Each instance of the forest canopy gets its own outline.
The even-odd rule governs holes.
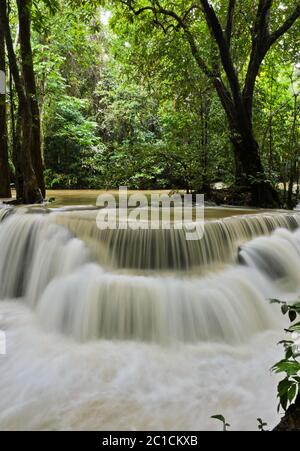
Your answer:
[[[6,95],[1,95],[0,110],[0,197],[10,197],[9,181],[16,185],[18,197],[25,202],[34,202],[45,197],[45,188],[84,188],[107,189],[125,185],[134,189],[183,189],[210,194],[213,185],[218,182],[249,193],[248,203],[262,206],[291,205],[294,185],[299,185],[299,85],[300,69],[299,46],[299,2],[284,0],[217,0],[213,1],[161,0],[118,0],[113,1],[47,0],[0,0],[0,70],[6,72]],[[279,186],[284,189],[282,199],[276,193]]]

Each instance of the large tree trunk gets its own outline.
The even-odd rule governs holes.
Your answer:
[[[278,207],[280,203],[278,193],[267,179],[261,158],[259,146],[254,134],[253,127],[252,110],[248,108],[243,99],[239,98],[237,102],[231,103],[227,103],[223,102],[227,116],[230,130],[230,138],[233,148],[236,165],[236,186],[241,190],[246,189],[251,192],[251,203],[253,206],[266,207]]]
[[[22,172],[21,151],[21,135],[22,137],[21,129],[21,112],[20,110],[16,117],[15,110],[15,100],[13,84],[13,78],[10,70],[9,73],[9,80],[10,102],[11,137],[12,147],[12,159],[15,171],[15,183],[17,196],[17,200],[21,201],[23,197],[23,176]],[[19,26],[17,26],[15,40],[13,48],[15,53],[19,40]]]
[[[33,168],[31,156],[32,136],[32,119],[31,112],[30,103],[28,99],[26,99],[26,103],[22,104],[22,120],[21,124],[22,136],[22,170],[24,178],[23,185],[23,199],[26,204],[40,203],[42,201],[42,197],[41,192],[38,185],[36,176],[35,172]]]
[[[231,136],[235,157],[237,163],[236,182],[237,187],[242,189],[247,188],[251,193],[251,203],[253,206],[268,207],[278,207],[279,203],[279,197],[276,191],[266,179],[265,172],[261,161],[258,144],[253,135],[250,139],[243,138],[241,134],[235,130]]]
[[[13,77],[19,103],[18,114],[18,118],[17,135],[19,139],[17,148],[20,153],[20,158],[22,170],[23,182],[22,193],[18,193],[18,198],[22,198],[22,201],[27,204],[34,203],[40,203],[43,199],[32,164],[31,154],[32,136],[32,118],[30,102],[26,95],[22,79],[19,72],[16,56],[14,51],[12,39],[7,10],[7,4],[6,0],[0,0],[0,26],[4,31],[9,62],[10,70]]]
[[[0,198],[11,198],[10,181],[9,173],[8,152],[7,127],[6,105],[5,84],[5,75],[6,71],[5,62],[5,40],[3,31],[0,26],[0,70],[2,74],[0,74],[0,141]]]
[[[16,125],[14,97],[13,90],[13,82],[11,72],[10,74],[10,107],[11,129],[12,153],[12,159],[15,171],[15,183],[17,200],[20,201],[23,197],[23,176],[22,172],[21,151],[21,112],[18,113],[17,118],[17,123]]]
[[[236,187],[241,190],[247,188],[251,195],[251,205],[259,207],[279,207],[279,198],[278,194],[267,179],[262,163],[258,144],[254,135],[252,114],[253,102],[251,96],[251,102],[249,102],[249,97],[244,99],[239,89],[236,90],[234,98],[231,97],[225,87],[215,80],[215,87],[227,117],[230,133],[230,138],[233,148],[236,167]]]
[[[20,40],[22,61],[23,73],[25,84],[26,93],[30,103],[32,127],[31,140],[31,150],[32,162],[40,190],[44,198],[46,194],[43,170],[43,165],[41,147],[41,130],[39,106],[38,104],[35,77],[33,66],[33,59],[30,36],[31,36],[31,16],[32,0],[18,0],[19,19],[20,29]]]
[[[299,151],[297,145],[297,131],[298,109],[298,94],[294,94],[294,105],[293,122],[289,142],[289,153],[291,162],[290,165],[291,166],[290,171],[290,177],[287,203],[289,208],[293,208],[295,206],[293,201],[294,185],[296,181],[297,177],[297,163]]]

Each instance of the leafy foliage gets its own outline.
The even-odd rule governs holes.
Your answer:
[[[223,424],[223,431],[226,432],[230,426],[230,424],[228,424],[224,416],[220,415],[215,415],[210,418],[215,419],[219,421]]]
[[[88,188],[111,188],[125,184],[132,188],[184,188],[190,191],[209,192],[211,184],[221,181],[227,185],[235,183],[235,162],[225,113],[213,86],[199,69],[181,30],[172,28],[173,21],[168,18],[168,32],[155,21],[152,13],[147,12],[137,21],[130,9],[122,1],[76,0],[33,0],[33,33],[34,67],[36,75],[43,134],[43,149],[46,166],[47,187]],[[267,179],[274,185],[281,183],[284,190],[284,199],[288,204],[289,183],[299,184],[299,50],[296,45],[299,26],[298,22],[272,49],[263,62],[256,87],[253,119],[255,134],[259,143]],[[240,83],[244,83],[251,42],[249,26],[255,18],[252,1],[237,2],[231,48]],[[218,60],[218,50],[210,35],[201,11],[196,8],[187,18],[188,25],[197,38],[197,43],[202,56],[211,68]],[[294,2],[288,0],[284,5],[276,0],[271,16],[272,32],[294,8]],[[186,10],[189,2],[161,0],[161,4],[181,14]],[[221,23],[225,28],[228,1],[219,0],[215,3]],[[11,2],[11,22],[14,38],[17,38],[17,19],[15,2]],[[143,6],[150,2],[138,0],[132,3]],[[249,182],[258,183],[255,175]]]
[[[268,426],[267,423],[266,423],[260,418],[258,418],[257,421],[258,421],[258,425],[259,431],[264,432],[266,432],[265,428]]]
[[[291,340],[284,340],[279,343],[284,346],[285,352],[285,358],[273,366],[272,370],[277,374],[285,373],[285,378],[279,383],[278,387],[279,409],[282,408],[285,412],[289,406],[295,402],[299,395],[300,391],[300,349],[299,344],[295,342],[296,338],[292,335],[294,334],[298,339],[300,335],[300,322],[295,322],[300,315],[300,301],[292,305],[277,300],[273,300],[272,303],[276,303],[281,305],[281,310],[284,315],[288,315],[289,319],[292,324],[286,331],[289,334],[293,336]]]

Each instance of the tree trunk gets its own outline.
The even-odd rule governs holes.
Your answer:
[[[9,69],[9,79],[10,101],[11,136],[12,148],[12,159],[15,171],[15,184],[17,196],[17,200],[21,201],[23,197],[23,177],[22,173],[21,150],[21,112],[16,117],[15,110],[15,100],[13,83],[13,79],[11,71]],[[16,52],[19,40],[19,25],[17,25],[16,30],[16,34],[14,43],[13,48],[14,52]]]
[[[8,56],[10,69],[13,78],[18,98],[19,105],[18,110],[17,140],[18,139],[17,147],[20,157],[22,171],[23,181],[22,193],[18,193],[18,198],[27,204],[36,203],[40,203],[43,199],[38,185],[36,176],[33,169],[31,156],[32,134],[32,119],[30,102],[26,95],[22,79],[19,72],[16,56],[14,51],[8,15],[7,8],[7,4],[6,0],[0,0],[0,26],[4,31]]]
[[[32,162],[40,190],[44,198],[46,196],[41,148],[41,133],[40,114],[37,96],[35,77],[33,66],[33,58],[31,44],[31,16],[32,0],[18,0],[19,19],[20,29],[20,39],[22,62],[23,74],[27,98],[29,99],[31,111],[32,130],[31,137],[31,148]]]
[[[33,168],[31,156],[32,136],[32,118],[31,114],[30,101],[26,98],[26,103],[22,105],[22,118],[21,122],[22,138],[22,171],[24,176],[23,189],[23,199],[26,204],[40,203],[42,201],[42,197],[41,192],[38,185],[36,176],[35,172]]]
[[[293,122],[289,142],[289,151],[291,163],[290,166],[290,177],[287,203],[289,208],[293,208],[295,206],[293,200],[294,184],[296,180],[297,163],[298,159],[297,136],[296,137],[297,130],[298,108],[298,94],[294,96],[294,103]]]
[[[290,406],[285,415],[282,419],[280,423],[274,430],[274,432],[293,432],[300,431],[300,397],[299,395],[294,405]]]
[[[271,183],[267,179],[261,159],[258,143],[254,135],[252,117],[252,112],[247,109],[246,103],[241,97],[238,103],[228,104],[225,109],[227,115],[230,131],[230,137],[233,147],[236,166],[236,185],[241,189],[247,188],[251,193],[251,205],[261,207],[269,207],[271,208],[279,206],[279,197],[277,191],[272,187]]]
[[[293,198],[294,192],[294,186],[296,178],[296,163],[294,160],[291,164],[290,172],[289,185],[287,199],[287,207],[293,209],[295,206]]]
[[[5,40],[3,30],[0,28],[0,94],[0,198],[11,198],[10,182],[9,171],[8,152],[7,125],[6,102],[6,97],[5,90],[6,92],[5,79],[6,70],[5,63]]]
[[[248,139],[243,138],[242,135],[235,130],[231,136],[231,140],[234,149],[235,159],[238,163],[238,168],[236,182],[237,187],[244,189],[248,189],[251,193],[251,203],[253,206],[266,207],[279,207],[279,197],[277,192],[266,179],[264,170],[260,156],[258,143],[253,136]]]
[[[215,87],[227,117],[230,133],[230,139],[233,146],[236,174],[236,187],[240,190],[248,189],[251,194],[251,205],[259,207],[278,207],[280,202],[278,194],[267,179],[262,163],[258,143],[255,138],[253,128],[252,109],[253,101],[252,97],[243,97],[237,88],[234,98],[229,97],[225,87],[220,86],[218,81],[215,81]]]
[[[15,183],[17,200],[21,200],[23,196],[23,179],[21,159],[21,126],[20,113],[18,114],[17,125],[16,127],[14,98],[13,87],[13,82],[11,72],[10,75],[10,107],[11,129],[12,153],[12,159],[15,171]]]

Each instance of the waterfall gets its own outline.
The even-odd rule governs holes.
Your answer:
[[[49,221],[47,216],[34,214],[24,214],[20,212],[9,217],[0,225],[0,246],[1,250],[0,265],[0,299],[8,299],[26,296],[32,305],[36,303],[47,286],[54,278],[66,276],[88,261],[88,252],[84,244],[81,240],[74,238],[68,230]]]
[[[183,342],[223,342],[235,344],[246,342],[254,334],[278,326],[278,313],[268,305],[266,298],[274,297],[285,291],[298,289],[297,269],[300,262],[300,236],[298,231],[293,232],[299,221],[298,214],[267,214],[233,218],[207,223],[204,239],[191,245],[178,230],[164,231],[122,231],[97,232],[91,217],[95,217],[93,212],[37,214],[21,209],[5,218],[0,225],[0,299],[22,298],[34,310],[45,329],[57,331],[84,341],[102,338],[166,343],[174,341]],[[196,271],[188,272],[186,267],[235,262],[239,257],[240,264],[202,277]],[[167,273],[151,271],[147,274],[117,272],[126,263],[130,269],[136,263],[139,269],[150,267],[157,270],[167,266],[170,258],[174,258],[175,265],[170,265]],[[278,230],[271,236],[257,238],[247,243],[249,239],[262,234],[268,235],[277,227],[287,227]],[[141,257],[147,248],[152,257],[144,262]],[[114,255],[119,248],[119,259]],[[94,244],[97,237],[100,245]]]
[[[207,222],[205,226],[205,234],[202,240],[196,241],[187,241],[184,230],[99,230],[96,225],[96,218],[97,212],[87,211],[80,214],[72,212],[57,214],[55,221],[65,226],[76,236],[85,241],[94,257],[101,265],[111,269],[118,268],[141,270],[189,270],[195,267],[205,268],[210,265],[217,264],[235,264],[239,247],[244,243],[251,240],[255,237],[269,235],[277,228],[285,228],[289,230],[294,230],[300,226],[300,215],[296,213],[264,213],[253,215],[238,216]]]
[[[261,237],[251,242],[244,245],[240,252],[239,257],[240,262],[250,267],[254,267],[270,279],[286,285],[286,290],[291,290],[299,285],[300,241],[300,232],[291,233],[283,229],[278,229],[271,239]]]
[[[54,280],[43,293],[37,308],[38,316],[47,329],[59,331],[82,340],[92,340],[97,338],[143,341],[155,341],[161,343],[167,343],[171,341],[188,342],[201,341],[212,342],[223,342],[236,344],[245,342],[256,333],[270,329],[279,323],[277,313],[269,308],[265,296],[274,294],[272,287],[255,271],[246,271],[242,269],[227,272],[218,276],[202,279],[177,279],[173,277],[142,277],[106,274],[97,265],[87,265],[68,277]]]
[[[282,357],[282,350],[276,344],[281,338],[284,321],[278,307],[270,305],[268,297],[294,301],[300,293],[300,234],[298,213],[264,213],[207,222],[203,241],[189,243],[179,230],[100,231],[96,228],[95,211],[50,211],[43,207],[19,208],[0,208],[0,330],[6,332],[7,356],[0,355],[0,430],[7,430],[219,430],[219,425],[209,417],[221,411],[236,430],[252,430],[256,428],[256,417],[261,416],[271,425],[276,425],[276,379],[270,375],[270,367]]]
[[[9,214],[14,212],[14,209],[11,207],[5,205],[1,205],[0,203],[0,224]]]

